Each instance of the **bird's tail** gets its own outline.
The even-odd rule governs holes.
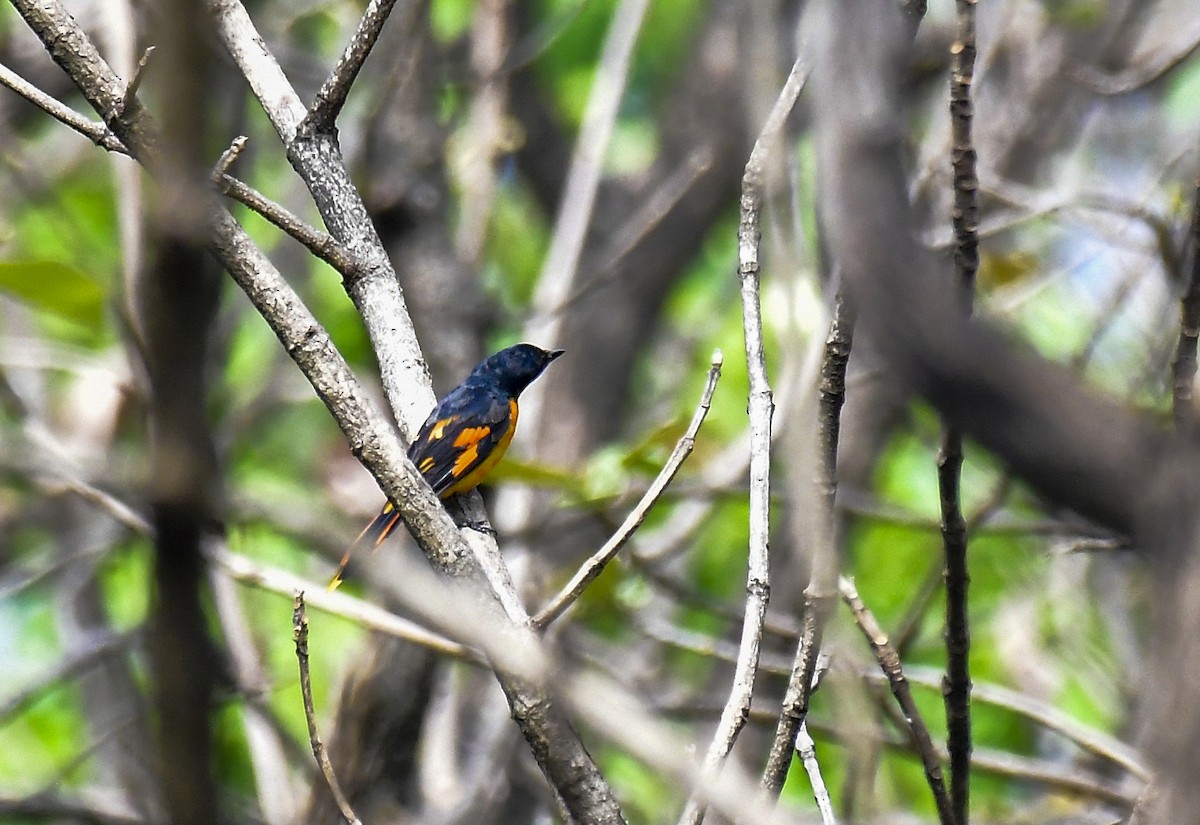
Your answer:
[[[368,523],[344,553],[334,574],[328,584],[327,591],[333,591],[342,583],[343,575],[352,555],[353,550],[366,539],[370,541],[373,548],[378,547],[393,531],[400,520],[400,514],[389,500],[372,521]]]

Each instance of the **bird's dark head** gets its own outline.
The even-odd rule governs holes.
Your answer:
[[[563,350],[546,351],[528,343],[521,343],[502,350],[489,357],[475,369],[473,375],[493,381],[505,391],[514,396],[519,395],[530,383],[538,377],[551,362],[563,354]]]

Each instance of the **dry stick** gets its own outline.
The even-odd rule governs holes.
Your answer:
[[[750,455],[749,474],[749,526],[747,592],[738,659],[735,667],[730,693],[703,762],[702,776],[716,777],[748,718],[754,681],[757,674],[763,628],[769,596],[769,537],[771,421],[774,405],[766,368],[759,291],[760,213],[765,191],[766,162],[778,145],[783,126],[804,85],[807,67],[798,57],[751,151],[742,181],[738,238],[739,275],[743,310],[743,325],[749,382]],[[680,825],[699,825],[703,820],[706,806],[699,787],[690,796],[679,820]]]
[[[844,577],[839,577],[839,589],[843,599],[853,612],[856,622],[873,650],[907,722],[913,742],[922,760],[927,780],[933,794],[941,825],[954,825],[953,812],[943,779],[939,755],[913,698],[899,658],[873,615],[861,600],[852,581]]]
[[[810,781],[813,790],[813,794],[824,825],[836,825],[836,818],[827,788],[824,781],[815,752],[815,744],[807,729],[807,725],[802,723],[797,733],[796,742],[796,748]]]
[[[969,575],[967,559],[968,535],[961,502],[962,434],[955,427],[945,426],[937,461],[939,497],[942,520],[942,538],[945,561],[947,669],[943,689],[947,721],[947,749],[949,754],[950,789],[954,818],[957,825],[967,825],[969,814],[969,777],[972,742],[970,696],[968,593]],[[973,104],[971,94],[976,53],[975,32],[975,0],[956,0],[958,34],[952,48],[950,103],[954,206],[951,214],[955,238],[954,261],[962,303],[968,315],[972,310],[975,275],[978,269],[978,216],[976,156],[972,135]]]
[[[840,563],[834,532],[834,500],[836,492],[836,461],[840,427],[840,413],[845,397],[845,375],[852,345],[853,317],[845,301],[838,297],[826,342],[820,382],[818,441],[819,445],[818,492],[822,511],[819,517],[817,543],[813,548],[810,580],[806,588],[801,633],[770,752],[761,783],[768,794],[777,798],[786,780],[797,733],[807,715],[815,670],[825,624],[834,604]]]
[[[593,556],[587,560],[562,590],[533,618],[534,627],[544,628],[565,612],[601,573],[639,527],[693,450],[696,436],[711,406],[711,401],[720,375],[723,359],[721,351],[716,349],[713,355],[705,387],[687,430],[679,440],[667,461],[648,489],[617,530]]]
[[[1117,767],[1144,782],[1150,780],[1150,771],[1132,747],[1104,733],[1087,727],[1051,705],[999,685],[984,683],[974,687],[976,701],[1018,716],[1046,730],[1057,734],[1082,750]],[[664,622],[642,622],[638,629],[655,641],[702,656],[729,662],[736,661],[736,651],[731,643],[694,631],[684,630]],[[933,667],[912,666],[905,675],[909,683],[930,689],[940,689],[942,673]],[[785,675],[790,672],[790,664],[777,656],[763,654],[762,669],[767,673]],[[873,669],[860,675],[868,683],[882,682],[886,677],[875,673]]]
[[[384,390],[403,434],[413,435],[436,402],[429,377],[395,272],[346,166],[332,126],[321,132],[301,132],[299,127],[309,113],[261,37],[243,4],[237,0],[205,0],[220,41],[248,82],[280,138],[290,162],[308,188],[328,231],[359,261],[359,269],[345,283],[346,290],[362,316],[376,354]]]
[[[1137,798],[1132,792],[1121,790],[1113,781],[1055,761],[980,748],[972,753],[972,766],[980,773],[1042,786],[1054,791],[1086,797],[1132,809]],[[880,733],[864,739],[862,731],[847,730],[810,718],[804,726],[824,738],[853,747],[868,742],[908,755],[918,755],[909,736],[902,741]],[[709,718],[719,713],[719,707],[695,704],[659,703],[655,707],[662,714],[679,719]],[[774,712],[756,708],[751,712],[751,722],[767,725],[774,721]],[[938,758],[944,763],[949,757],[938,747]],[[883,674],[874,674],[882,681],[887,681]]]
[[[1193,249],[1192,266],[1185,292],[1181,300],[1180,329],[1175,356],[1172,364],[1173,416],[1177,428],[1182,429],[1196,422],[1196,411],[1193,405],[1193,386],[1197,369],[1197,342],[1200,337],[1200,181],[1195,187],[1191,233],[1191,241]]]
[[[103,123],[89,119],[45,93],[4,65],[0,63],[0,83],[24,98],[48,114],[71,128],[106,150],[128,155],[129,151],[122,141]]]
[[[318,732],[312,695],[308,648],[308,625],[303,591],[297,591],[294,596],[293,607],[293,636],[298,663],[300,684],[312,751],[342,816],[349,825],[362,825],[342,791],[323,743]]]
[[[304,221],[281,205],[265,196],[252,187],[228,174],[228,168],[241,152],[247,139],[239,136],[222,156],[214,168],[212,179],[219,191],[250,209],[302,244],[315,256],[324,261],[344,277],[353,277],[361,273],[358,261],[336,238]]]
[[[330,75],[321,86],[308,112],[298,128],[299,133],[324,132],[332,127],[363,64],[373,48],[397,0],[370,0],[356,30]],[[412,0],[410,6],[423,5]]]

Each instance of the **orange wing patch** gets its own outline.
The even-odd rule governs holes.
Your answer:
[[[454,421],[455,417],[454,416],[438,420],[430,431],[429,436],[429,440],[439,440],[444,436],[446,427]]]
[[[492,430],[491,426],[466,427],[457,435],[453,443],[454,446],[460,448],[476,446],[479,442],[490,434]]]
[[[457,478],[461,476],[476,463],[478,456],[478,444],[474,443],[457,455],[451,471],[453,477]]]

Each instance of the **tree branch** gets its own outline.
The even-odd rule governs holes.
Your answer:
[[[743,176],[738,234],[738,274],[740,282],[743,327],[749,382],[750,455],[749,474],[749,524],[746,599],[738,657],[728,699],[704,759],[703,774],[712,777],[719,773],[747,719],[759,663],[761,640],[770,591],[769,574],[770,456],[774,402],[766,368],[760,300],[760,213],[766,192],[767,161],[777,149],[784,125],[807,79],[807,67],[802,58],[797,58],[751,151]],[[705,816],[702,796],[693,793],[680,818],[680,825],[699,825]]]
[[[657,501],[665,491],[694,448],[696,436],[710,408],[723,361],[722,353],[718,350],[713,353],[712,363],[701,398],[687,429],[676,445],[660,472],[618,529],[592,557],[588,559],[567,584],[533,619],[534,627],[544,628],[564,613],[601,573],[643,522]]]
[[[825,625],[835,603],[837,582],[841,561],[835,527],[834,501],[837,490],[836,472],[841,410],[845,400],[847,368],[853,342],[854,317],[845,300],[837,296],[822,359],[819,398],[817,491],[820,510],[817,516],[810,579],[805,590],[801,632],[762,781],[763,787],[770,796],[779,797],[790,766],[798,732],[808,714],[810,698]]]
[[[299,669],[299,677],[306,720],[310,738],[311,749],[325,780],[342,816],[348,825],[362,825],[342,791],[317,728],[314,704],[312,695],[308,648],[308,625],[303,591],[299,591],[294,594],[293,607],[293,638]]]
[[[852,581],[842,576],[838,584],[843,600],[851,609],[859,627],[875,654],[880,666],[887,678],[892,692],[903,713],[914,744],[922,760],[927,781],[933,794],[941,825],[955,825],[954,814],[942,775],[940,759],[929,732],[915,703],[903,672],[901,661],[872,614],[861,600]]]
[[[950,756],[950,792],[956,825],[967,825],[969,814],[969,777],[972,742],[970,695],[968,592],[968,535],[961,502],[961,475],[963,460],[963,436],[955,426],[944,426],[941,446],[937,460],[937,469],[946,591],[945,640],[948,666],[943,686],[947,723],[947,750]],[[953,173],[953,210],[955,289],[967,315],[971,313],[976,273],[979,265],[978,246],[978,178],[976,172],[976,152],[972,135],[973,104],[971,96],[976,52],[975,23],[975,0],[956,0],[958,35],[951,49],[950,115],[951,119],[951,165]]]

